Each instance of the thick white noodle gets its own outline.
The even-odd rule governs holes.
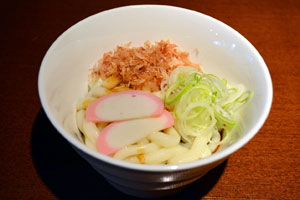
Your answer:
[[[212,133],[211,139],[210,140],[208,144],[208,146],[212,152],[215,150],[220,143],[220,139],[221,139],[220,133],[216,130],[214,129]]]
[[[153,143],[150,143],[141,145],[140,144],[136,145],[129,145],[123,148],[116,153],[115,153],[113,157],[117,159],[122,160],[132,156],[136,156],[137,155],[151,152],[159,150],[159,146],[157,144]]]
[[[83,132],[86,137],[87,138],[91,141],[97,141],[98,136],[99,134],[99,130],[96,125],[95,123],[89,122],[85,120],[84,122],[83,120]]]
[[[155,151],[148,153],[144,154],[145,165],[146,164],[163,164],[165,163],[171,158],[178,154],[181,154],[186,152],[186,149],[183,147],[179,145],[177,145],[177,146],[169,148],[162,148],[157,151]]]
[[[147,137],[143,138],[135,143],[122,148],[112,156],[117,159],[135,163],[150,164],[178,164],[192,161],[209,156],[220,143],[220,137],[219,132],[213,129],[216,122],[212,119],[210,126],[204,128],[200,135],[190,132],[186,132],[186,120],[184,120],[189,112],[194,106],[208,108],[204,105],[198,103],[191,106],[186,107],[187,109],[181,111],[177,110],[183,118],[177,127],[172,127],[158,132],[150,133]],[[97,98],[108,94],[109,90],[101,87],[102,80],[94,81],[89,84],[89,92],[86,97],[80,100],[77,105],[76,120],[78,128],[84,135],[84,143],[91,149],[97,151],[97,143],[96,143],[98,136],[101,131],[108,123],[95,123],[86,121],[85,110],[84,110],[89,102]],[[171,77],[163,81],[161,85],[162,90],[154,93],[157,96],[162,99],[164,98],[164,94],[163,85],[165,84],[169,85],[175,82],[178,78],[178,72],[177,74],[173,72]],[[188,74],[196,70],[192,67],[186,67],[184,73]],[[182,99],[177,103],[183,103],[187,100]],[[212,110],[208,110],[209,115],[213,115]],[[181,140],[189,142],[182,145]],[[199,125],[198,129],[202,129]]]
[[[148,135],[148,137],[150,140],[150,141],[155,143],[163,147],[173,147],[179,144],[180,142],[180,136],[176,130],[176,129],[172,127],[165,130],[165,133],[159,131],[155,132],[152,133]]]
[[[206,138],[199,136],[197,136],[194,141],[191,147],[187,152],[180,154],[178,154],[172,158],[168,161],[168,164],[176,164],[189,162],[197,160],[201,158],[207,157],[207,156],[211,155],[211,151],[207,145],[208,140]]]

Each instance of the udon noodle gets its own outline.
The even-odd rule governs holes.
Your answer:
[[[150,92],[164,101],[165,109],[172,113],[175,121],[174,126],[160,131],[150,132],[147,136],[132,144],[127,145],[111,155],[113,158],[139,164],[176,164],[194,161],[209,156],[213,153],[221,149],[219,146],[231,144],[238,138],[240,133],[237,114],[240,107],[246,103],[252,96],[252,91],[246,91],[240,86],[233,88],[229,87],[225,79],[220,79],[213,75],[209,75],[202,73],[199,65],[191,62],[187,53],[178,50],[176,46],[168,41],[162,41],[153,45],[148,42],[142,47],[134,48],[130,48],[129,45],[122,47],[117,47],[117,51],[106,53],[94,68],[90,78],[88,94],[77,102],[76,109],[76,120],[78,128],[82,134],[86,146],[93,150],[98,151],[97,144],[97,139],[103,130],[110,122],[90,122],[86,120],[86,110],[88,106],[98,98],[116,92],[127,90],[142,90]]]

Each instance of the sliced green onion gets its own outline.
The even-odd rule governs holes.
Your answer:
[[[228,113],[221,107],[217,105],[215,106],[214,107],[214,112],[216,119],[224,124],[232,127],[233,126],[237,123],[236,122],[229,113]]]
[[[244,92],[241,95],[231,102],[226,104],[226,105],[223,106],[224,110],[226,110],[231,113],[233,114],[237,110],[243,105],[247,102],[252,98],[254,93],[252,93],[254,92],[249,90]]]
[[[191,142],[198,136],[204,137],[209,142],[215,130],[224,130],[223,137],[229,137],[234,129],[236,132],[238,125],[238,121],[235,114],[237,109],[239,108],[251,99],[253,95],[253,91],[243,91],[242,87],[230,88],[228,87],[226,79],[221,79],[215,75],[203,73],[185,66],[174,69],[170,76],[170,80],[166,80],[169,86],[166,90],[164,99],[165,103],[171,110],[175,119],[175,126],[185,142]]]

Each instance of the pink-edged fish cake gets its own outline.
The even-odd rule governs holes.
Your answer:
[[[156,96],[149,92],[140,91],[136,90],[129,90],[110,94],[99,98],[89,105],[86,111],[86,120],[90,122],[107,122],[120,121],[134,119],[149,117],[153,117],[160,116],[164,110],[164,104],[162,100]]]
[[[160,116],[156,117],[152,117],[125,121],[115,122],[110,124],[101,131],[97,139],[97,147],[99,152],[106,155],[110,155],[114,153],[123,147],[134,143],[151,133],[155,131],[159,131],[170,127],[174,125],[174,120],[172,116],[168,111],[164,110]]]

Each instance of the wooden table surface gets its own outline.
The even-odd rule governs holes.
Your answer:
[[[7,1],[1,3],[0,60],[1,113],[0,168],[0,199],[136,199],[119,192],[111,186],[74,152],[64,139],[55,131],[42,110],[37,91],[37,77],[42,58],[53,41],[64,31],[77,22],[91,15],[107,9],[128,5],[139,4],[163,4],[177,6],[195,10],[211,16],[222,21],[237,30],[249,40],[260,52],[268,66],[273,81],[274,93],[272,109],[266,122],[257,135],[243,148],[230,157],[227,161],[190,186],[182,192],[167,199],[300,199],[300,83],[300,1],[288,1],[272,0],[266,1],[220,0],[212,1],[182,0],[164,1],[160,0],[146,1],[123,1],[119,0],[111,1],[89,1],[30,0],[26,1]]]

